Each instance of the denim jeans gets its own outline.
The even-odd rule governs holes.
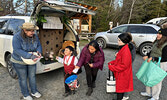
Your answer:
[[[14,67],[18,76],[20,88],[21,88],[21,91],[24,97],[31,95],[29,94],[28,85],[28,79],[29,81],[29,86],[31,90],[31,94],[32,92],[33,94],[39,91],[37,91],[36,80],[35,76],[36,72],[36,65],[23,65],[15,63],[13,63],[13,67]]]

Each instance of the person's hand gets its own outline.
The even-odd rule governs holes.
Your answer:
[[[35,62],[40,58],[36,58],[32,60],[34,61]]]
[[[38,56],[38,58],[41,58],[41,52],[40,54],[38,50],[37,52]]]
[[[79,69],[80,67],[79,66],[75,66],[75,69]]]
[[[60,57],[56,56],[56,60],[60,59],[58,58]]]
[[[118,52],[116,52],[115,54],[115,58],[117,56]]]
[[[33,55],[32,53],[31,59],[35,62],[39,59],[37,55]]]
[[[93,64],[89,64],[90,67],[93,67]]]
[[[151,57],[146,61],[149,62],[152,60],[152,57]]]
[[[144,56],[143,58],[145,61],[148,57],[149,56]]]

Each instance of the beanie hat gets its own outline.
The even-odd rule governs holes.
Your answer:
[[[167,28],[163,29],[162,28],[158,30],[158,33],[164,35],[162,36],[167,36]]]

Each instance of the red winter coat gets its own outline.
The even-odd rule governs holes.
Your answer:
[[[116,81],[116,91],[117,93],[121,93],[133,91],[133,82],[132,67],[132,60],[130,51],[128,45],[126,44],[125,46],[121,48],[121,49],[118,53],[115,60],[112,61],[108,63],[108,66],[110,70],[114,72],[115,77]]]

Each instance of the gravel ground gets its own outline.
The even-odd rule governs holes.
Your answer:
[[[105,61],[104,68],[103,70],[98,72],[98,74],[96,82],[96,87],[93,91],[92,95],[88,97],[85,94],[87,90],[86,77],[84,67],[83,69],[82,67],[83,71],[78,77],[79,77],[80,85],[81,85],[77,91],[76,94],[66,97],[63,97],[62,94],[64,93],[63,74],[63,68],[55,70],[50,72],[37,75],[36,80],[37,78],[37,83],[38,89],[42,94],[43,95],[42,97],[38,99],[33,99],[36,100],[112,100],[117,95],[113,94],[107,94],[106,91],[106,81],[108,68],[107,66],[107,62],[111,61],[114,54],[117,50],[118,49],[108,48],[106,49],[104,49],[105,57]],[[0,100],[21,100],[19,99],[23,97],[22,96],[20,92],[19,83],[18,85],[18,80],[13,79],[9,76],[7,71],[6,68],[5,68],[1,66],[0,69]],[[147,98],[145,97],[140,96],[139,93],[140,92],[144,90],[144,85],[139,81],[135,75],[140,66],[142,62],[142,58],[138,53],[137,55],[133,65],[133,71],[134,87],[134,91],[130,93],[130,99],[128,100],[147,100]],[[167,79],[165,79],[163,83],[162,92],[161,90],[160,100],[167,100],[167,94],[166,96],[167,90],[167,86],[164,85],[167,84]]]

